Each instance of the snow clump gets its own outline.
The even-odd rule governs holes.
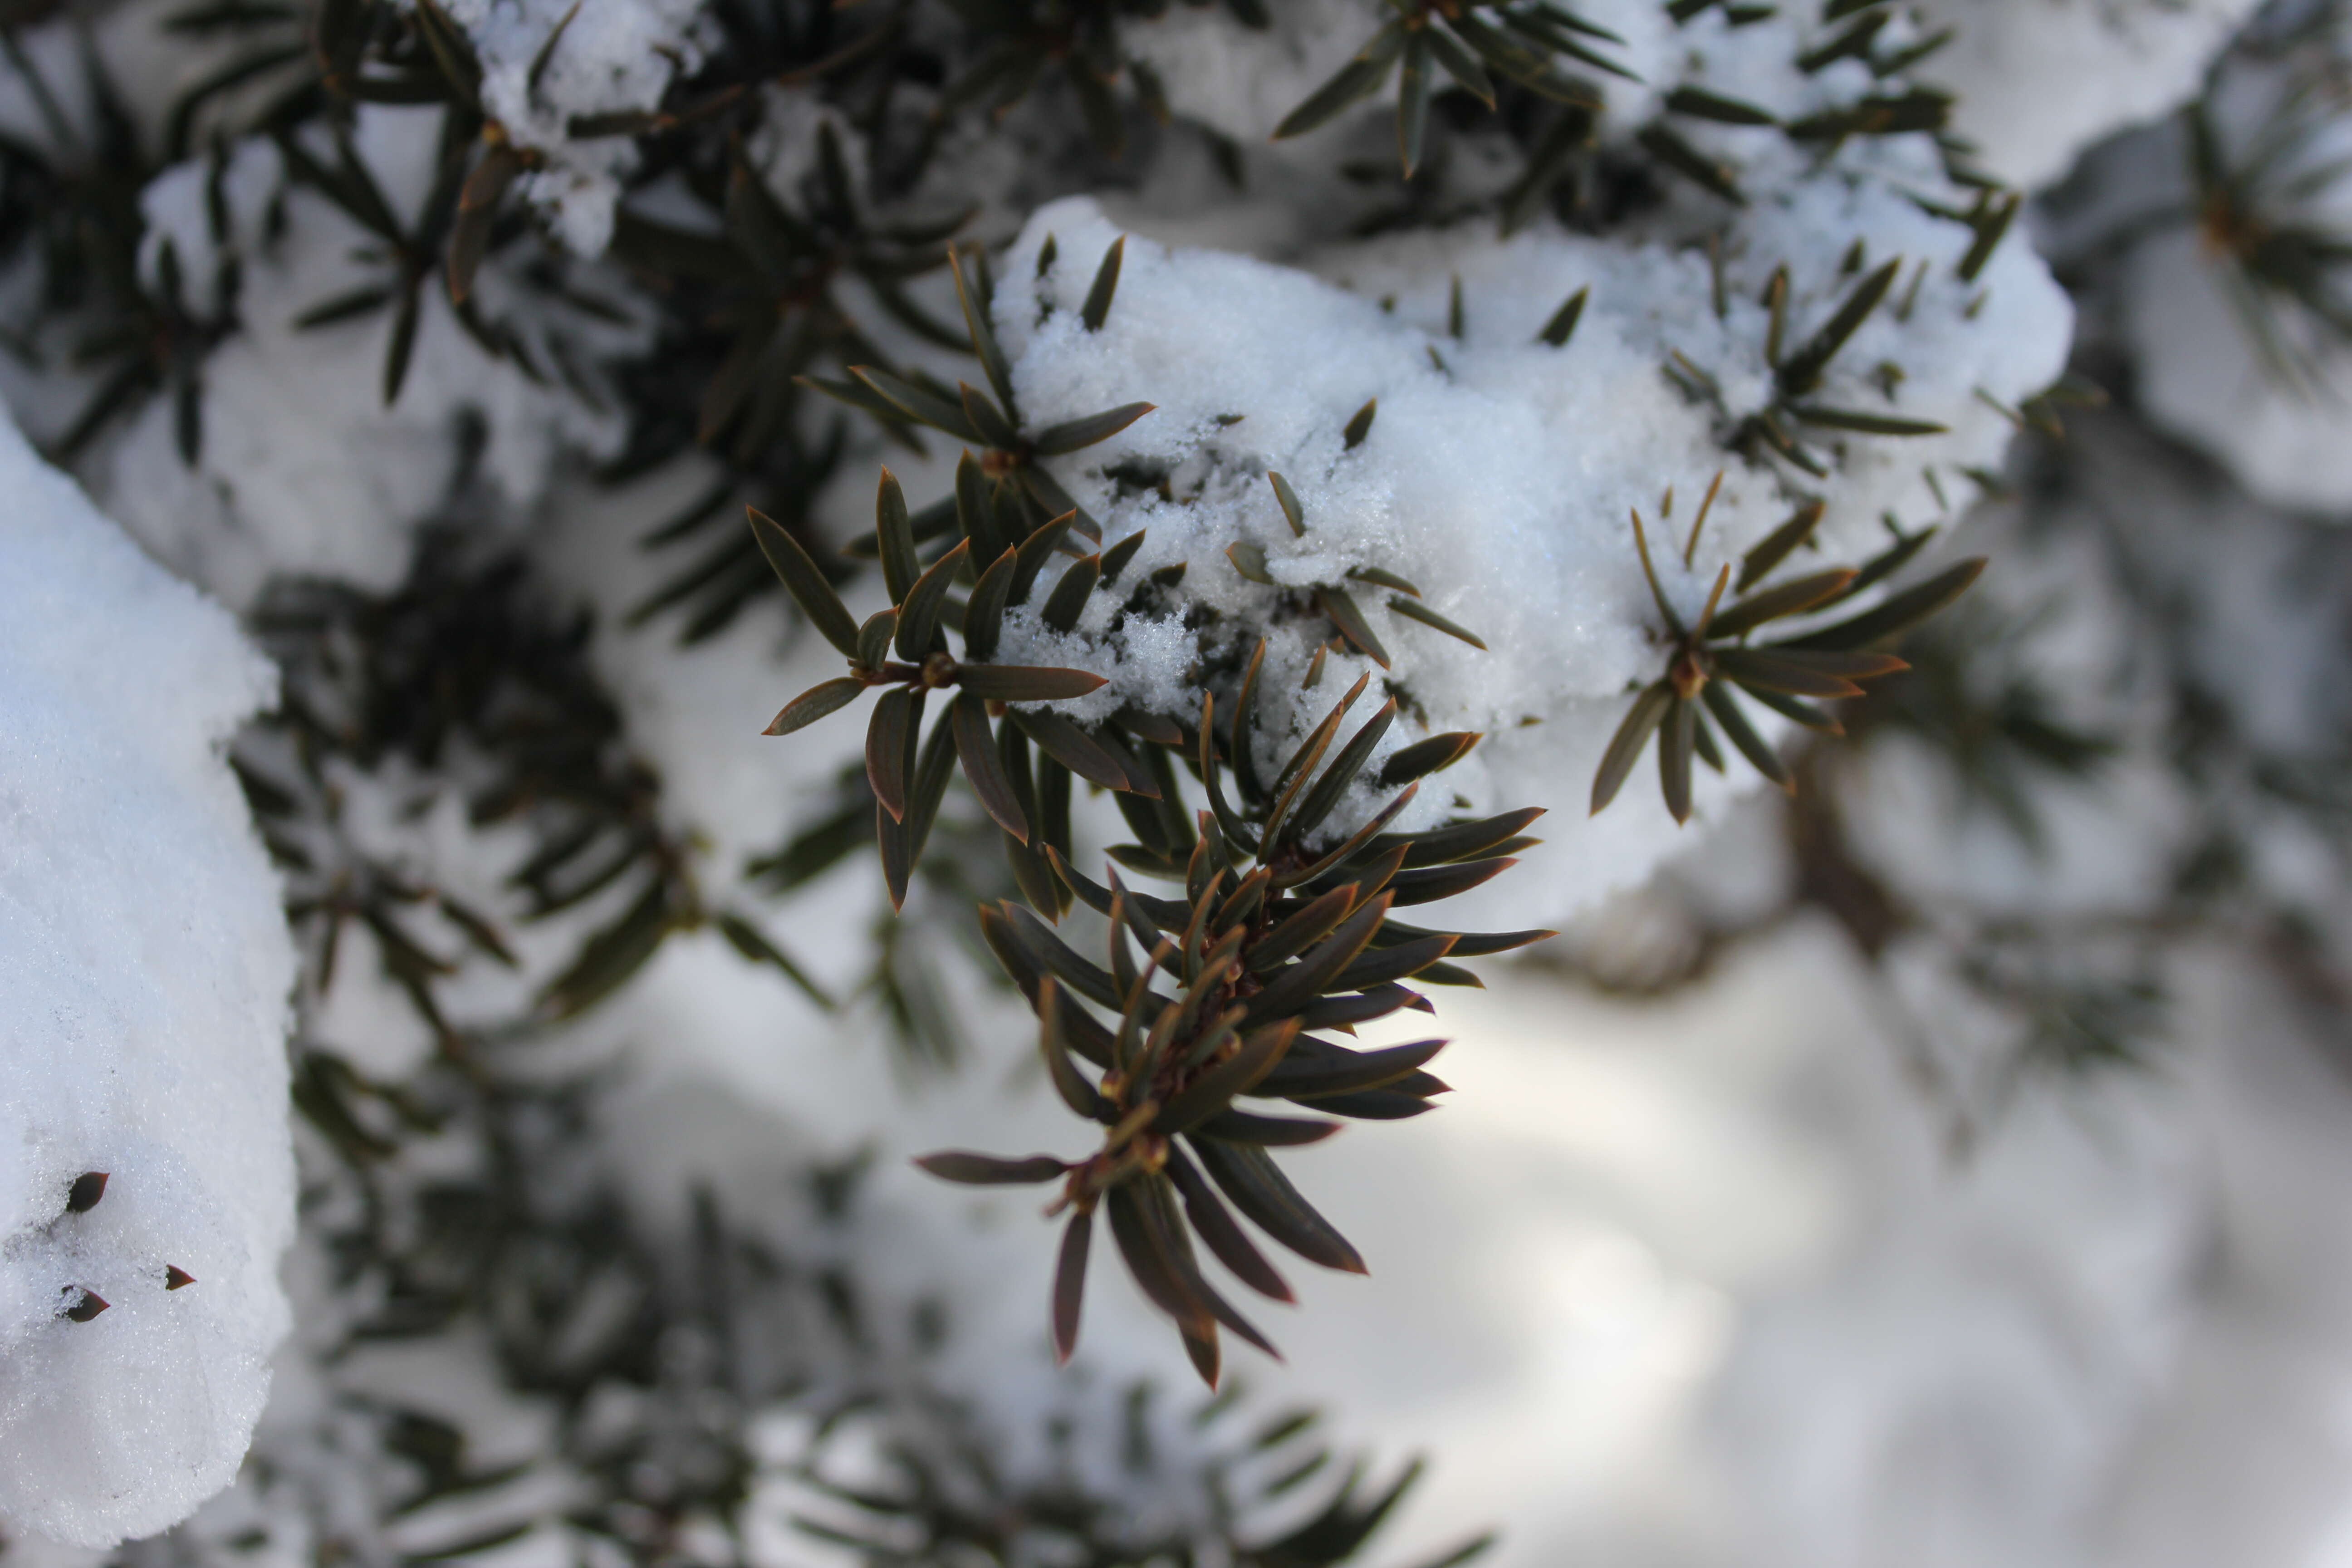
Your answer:
[[[269,1359],[289,1320],[275,1268],[295,1229],[284,1028],[294,963],[274,876],[219,747],[230,729],[272,697],[273,673],[222,610],[158,568],[0,419],[0,985],[10,1003],[0,1030],[0,1527],[92,1549],[173,1525],[234,1479],[269,1388]]]
[[[1197,719],[1200,686],[1268,639],[1257,702],[1273,746],[1286,751],[1368,671],[1402,707],[1390,744],[1459,729],[1489,736],[1468,762],[1426,783],[1402,828],[1465,810],[1551,807],[1538,870],[1489,885],[1481,913],[1552,921],[1646,874],[1677,837],[1654,788],[1628,789],[1602,817],[1585,822],[1585,793],[1633,689],[1660,676],[1667,656],[1628,519],[1637,508],[1647,519],[1665,594],[1693,620],[1720,571],[1816,495],[1827,504],[1811,564],[1853,563],[1973,498],[1969,473],[1999,465],[2016,406],[2062,371],[2071,308],[2039,260],[2012,240],[1970,281],[1956,274],[1970,232],[1879,184],[1828,178],[1750,207],[1721,239],[1721,312],[1704,252],[1531,231],[1497,245],[1485,229],[1403,235],[1324,252],[1304,268],[1129,238],[1116,299],[1100,331],[1087,331],[1077,309],[1116,231],[1089,199],[1073,198],[1038,211],[1005,259],[992,312],[1031,429],[1141,398],[1157,411],[1055,466],[1062,484],[1102,525],[1105,546],[1148,528],[1133,573],[1188,563],[1159,613],[1102,593],[1071,635],[1013,617],[1000,658],[1089,667],[1111,684],[1070,710],[1086,720],[1122,704]],[[1779,395],[1765,355],[1768,279],[1786,265],[1791,343],[1830,316],[1869,268],[1898,257],[1901,281],[1833,359],[1812,402],[1947,426],[1943,434],[1894,437],[1807,428],[1822,476],[1727,449],[1730,435]],[[1349,591],[1391,657],[1387,671],[1339,644],[1307,590]],[[1426,606],[1479,636],[1484,651],[1401,614],[1368,571],[1406,579]],[[1545,324],[1580,290],[1588,301],[1567,343],[1541,342]],[[1304,530],[1293,532],[1266,476],[1281,472],[1302,503]],[[1719,471],[1722,485],[1685,564],[1696,505]],[[1702,778],[1701,815],[1746,782]],[[1261,553],[1268,584],[1246,576],[1227,548]],[[1362,821],[1375,797],[1361,789],[1339,827]],[[1346,428],[1369,405],[1370,427],[1353,444]]]

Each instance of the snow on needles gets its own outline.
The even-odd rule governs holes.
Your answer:
[[[5,420],[0,426],[0,1525],[95,1549],[175,1523],[234,1478],[268,1393],[269,1356],[289,1323],[275,1267],[295,1227],[283,1029],[294,965],[271,870],[219,746],[231,727],[270,698],[274,674],[220,609],[152,564]]]
[[[182,453],[172,399],[152,399],[100,462],[92,482],[107,510],[164,563],[240,611],[250,606],[273,574],[333,576],[375,590],[396,584],[410,560],[414,528],[467,479],[480,481],[517,514],[539,500],[562,454],[611,455],[623,435],[618,415],[529,366],[544,359],[542,332],[560,328],[590,363],[642,343],[642,328],[575,315],[551,322],[544,298],[518,289],[496,267],[484,269],[475,294],[517,344],[495,358],[461,325],[438,282],[424,289],[418,326],[397,398],[386,400],[383,370],[397,312],[391,305],[346,320],[306,327],[302,313],[382,279],[367,258],[372,237],[313,189],[289,182],[276,144],[251,137],[233,147],[220,179],[227,232],[215,235],[208,209],[209,168],[201,159],[171,166],[143,194],[148,268],[168,238],[200,299],[232,258],[241,269],[247,300],[237,329],[208,355],[204,370],[201,449],[193,464]],[[422,208],[436,166],[437,114],[404,106],[367,105],[355,116],[352,143],[399,212]],[[470,427],[481,437],[473,450],[456,434]]]
[[[2195,92],[2211,56],[2254,9],[2253,0],[1923,0],[1884,13],[1883,41],[1889,54],[1917,53],[1911,76],[1954,92],[1953,133],[1988,174],[2022,187],[2039,188],[2063,175],[2084,148],[2119,129],[2158,118]],[[1651,0],[1581,0],[1569,10],[1616,37],[1604,52],[1631,74],[1608,78],[1601,135],[1616,138],[1654,114],[1676,85],[1702,85],[1783,113],[1870,90],[1874,79],[1855,60],[1810,71],[1790,68],[1791,58],[1833,33],[1833,17],[1814,23],[1811,7],[1734,17],[1719,5],[1677,20]],[[1334,74],[1391,13],[1377,0],[1290,0],[1263,31],[1244,25],[1222,6],[1179,6],[1150,29],[1133,29],[1132,48],[1155,68],[1175,110],[1244,142],[1262,142],[1307,96]],[[1384,92],[1351,112],[1366,120],[1390,111]]]
[[[689,37],[699,7],[695,0],[448,0],[450,16],[467,31],[482,66],[482,107],[515,142],[537,155],[538,165],[523,176],[522,186],[573,255],[590,258],[601,255],[611,238],[619,180],[635,165],[635,143],[628,135],[574,135],[572,122],[584,118],[654,110],[677,73],[690,68],[698,56]]]
[[[1703,253],[1532,231],[1497,245],[1486,228],[1402,235],[1320,254],[1309,270],[1129,238],[1115,302],[1101,330],[1088,332],[1076,310],[1116,231],[1088,199],[1041,209],[1004,260],[993,312],[1032,429],[1139,398],[1157,411],[1056,466],[1065,487],[1103,523],[1106,545],[1148,528],[1134,571],[1189,563],[1164,615],[1122,614],[1108,594],[1066,637],[1016,621],[1000,658],[1095,668],[1112,684],[1087,702],[1197,713],[1202,668],[1236,666],[1260,634],[1269,638],[1259,702],[1275,744],[1305,732],[1370,664],[1354,653],[1328,652],[1313,689],[1301,689],[1329,623],[1303,609],[1302,587],[1349,587],[1392,658],[1384,681],[1406,717],[1392,743],[1454,729],[1488,734],[1471,760],[1425,784],[1412,810],[1423,823],[1453,810],[1549,806],[1538,866],[1482,889],[1481,914],[1550,921],[1647,874],[1677,834],[1652,789],[1631,789],[1589,823],[1584,798],[1631,690],[1664,670],[1664,635],[1639,568],[1628,512],[1649,519],[1666,594],[1693,619],[1721,569],[1816,493],[1826,502],[1818,564],[1856,562],[1886,543],[1885,521],[1913,531],[1973,497],[1963,470],[1997,466],[2012,429],[2004,413],[2060,374],[2072,324],[2069,303],[2029,249],[2011,239],[1971,284],[1955,275],[1969,233],[1874,181],[1813,179],[1747,210],[1726,237],[1720,316]],[[1730,455],[1725,437],[1774,396],[1761,294],[1775,267],[1790,268],[1791,342],[1832,313],[1863,274],[1846,263],[1857,240],[1868,268],[1902,257],[1902,283],[1832,361],[1817,402],[1948,426],[1933,437],[1812,436],[1829,463],[1823,480]],[[1408,579],[1430,608],[1478,634],[1486,651],[1391,611],[1366,569]],[[1545,323],[1580,289],[1589,303],[1564,347],[1538,341]],[[1723,485],[1686,567],[1682,554],[1697,501],[1719,469]],[[1305,531],[1293,534],[1265,474],[1283,473],[1302,502]],[[1235,543],[1261,551],[1273,586],[1248,580],[1226,552]],[[1675,355],[1716,388],[1698,394],[1666,374]],[[1345,426],[1376,398],[1370,430],[1351,448]],[[1363,792],[1340,818],[1360,822],[1373,798]],[[1700,811],[1739,785],[1714,780]],[[1463,303],[1458,337],[1450,323],[1454,279]]]
[[[2154,420],[2221,460],[2246,488],[2273,505],[2337,515],[2352,509],[2352,443],[2345,439],[2347,395],[2352,392],[2352,306],[2341,261],[2297,268],[2284,256],[2328,252],[2352,226],[2352,127],[2340,113],[2337,85],[2352,58],[2352,33],[2339,26],[2265,49],[2250,47],[2218,65],[2200,112],[2213,136],[2219,177],[2184,191],[2199,220],[2164,227],[2136,245],[2123,271],[2123,330],[2140,373],[2140,395]]]

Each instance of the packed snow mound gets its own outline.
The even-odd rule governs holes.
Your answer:
[[[1826,503],[1818,542],[1791,571],[1859,561],[1886,544],[1888,522],[1910,531],[1948,519],[2007,448],[2012,408],[2060,374],[2072,326],[2067,300],[2021,241],[2006,242],[1972,282],[1956,275],[1970,233],[1885,186],[1831,177],[1753,206],[1723,239],[1720,314],[1704,252],[1531,231],[1497,245],[1486,227],[1379,239],[1319,255],[1309,270],[1129,238],[1115,300],[1100,331],[1087,331],[1077,310],[1117,230],[1083,197],[1042,208],[1006,257],[993,310],[1030,429],[1140,399],[1158,407],[1118,435],[1055,464],[1065,488],[1103,524],[1105,546],[1148,528],[1134,572],[1188,563],[1164,615],[1137,614],[1106,593],[1067,637],[1015,615],[999,658],[1095,668],[1110,685],[1069,708],[1083,721],[1124,704],[1197,718],[1200,670],[1268,638],[1258,702],[1270,745],[1286,751],[1360,675],[1383,682],[1406,717],[1391,740],[1465,729],[1489,737],[1470,760],[1424,784],[1404,827],[1462,810],[1549,806],[1539,866],[1482,889],[1479,914],[1551,922],[1645,875],[1679,840],[1654,787],[1629,788],[1601,817],[1586,822],[1586,792],[1633,690],[1664,673],[1664,635],[1640,568],[1629,513],[1644,513],[1666,595],[1694,621],[1719,572],[1812,497]],[[1944,433],[1897,437],[1810,432],[1825,470],[1820,477],[1730,451],[1732,434],[1778,395],[1766,357],[1768,279],[1787,266],[1790,342],[1832,314],[1864,274],[1899,256],[1902,280],[1832,361],[1815,402],[1947,426]],[[1331,623],[1299,607],[1311,587],[1343,587],[1362,605],[1391,667],[1326,645]],[[1398,613],[1370,571],[1407,580],[1427,607],[1477,634],[1484,650]],[[1546,323],[1581,289],[1587,304],[1564,345],[1540,341]],[[1303,532],[1286,522],[1266,474],[1281,472],[1302,504]],[[1685,563],[1685,550],[1699,500],[1719,471],[1722,484]],[[1748,781],[1703,778],[1701,815]],[[1333,831],[1362,819],[1376,802],[1362,790]],[[1265,583],[1246,577],[1232,548],[1263,558]],[[1377,399],[1370,428],[1350,443],[1349,422]]]
[[[273,874],[220,746],[228,731],[272,695],[273,672],[222,610],[155,566],[4,420],[0,424],[0,1526],[93,1549],[171,1526],[233,1479],[266,1398],[270,1354],[289,1324],[275,1267],[295,1227],[283,1027],[294,964]]]

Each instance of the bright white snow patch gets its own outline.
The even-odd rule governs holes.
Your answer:
[[[0,426],[0,1525],[94,1549],[170,1526],[232,1480],[268,1390],[268,1359],[289,1321],[275,1267],[295,1225],[282,1029],[294,966],[275,880],[219,746],[231,728],[270,697],[273,675],[221,610],[156,567],[2,420]],[[77,1179],[101,1171],[108,1178],[96,1205],[68,1211]],[[194,1282],[167,1290],[173,1268]]]

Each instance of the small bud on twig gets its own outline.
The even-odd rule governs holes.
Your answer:
[[[103,1197],[109,1178],[109,1172],[88,1172],[77,1178],[70,1187],[67,1206],[69,1213],[81,1214],[94,1208]]]

